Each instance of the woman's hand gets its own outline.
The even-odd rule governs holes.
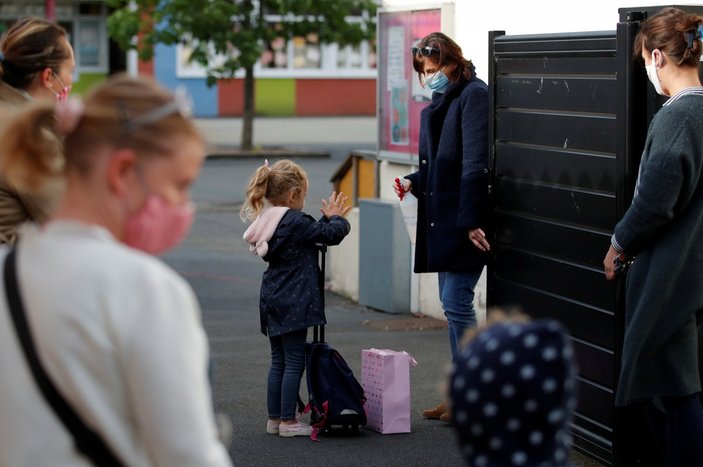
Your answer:
[[[472,242],[479,250],[484,251],[490,251],[490,245],[486,238],[485,232],[482,229],[478,228],[474,229],[468,231],[469,238]]]
[[[616,251],[612,245],[611,245],[603,261],[605,275],[607,280],[612,280],[616,277],[617,273],[616,268],[615,259],[622,254]],[[621,258],[622,262],[626,261],[624,253]]]
[[[324,198],[322,201],[322,206],[321,211],[323,215],[329,219],[333,216],[344,216],[351,208],[351,206],[344,206],[348,199],[348,197],[344,196],[342,192],[338,194],[334,191],[327,202]]]
[[[402,200],[406,192],[411,191],[412,186],[412,182],[406,178],[401,179],[396,177],[394,185],[394,190],[397,196]]]

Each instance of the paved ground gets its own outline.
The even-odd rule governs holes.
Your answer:
[[[358,436],[328,437],[316,444],[305,438],[285,439],[266,434],[265,384],[269,361],[267,339],[258,332],[258,292],[264,262],[249,253],[241,238],[245,225],[238,219],[238,209],[243,199],[245,183],[254,169],[262,163],[263,156],[251,158],[208,159],[192,194],[199,207],[193,231],[181,247],[164,258],[193,285],[200,302],[215,364],[214,397],[217,408],[231,415],[235,425],[235,438],[230,450],[235,466],[303,465],[308,466],[445,466],[462,465],[452,428],[441,422],[424,420],[419,414],[420,409],[431,406],[441,400],[449,353],[446,329],[435,321],[376,312],[333,294],[327,296],[327,340],[340,351],[355,372],[359,373],[361,348],[375,347],[409,351],[419,363],[411,372],[412,402],[412,434],[381,435],[365,430]],[[264,145],[287,145],[330,152],[330,158],[313,158],[300,161],[309,173],[310,185],[307,212],[317,212],[318,200],[330,192],[329,177],[351,150],[375,148],[375,120],[353,119],[259,119],[256,126],[257,140]],[[211,142],[233,144],[231,136],[237,134],[237,120],[198,121]],[[574,454],[573,461],[578,466],[598,465]],[[301,391],[305,398],[304,382]]]

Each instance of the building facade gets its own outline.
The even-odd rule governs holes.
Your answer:
[[[255,113],[261,116],[299,116],[376,115],[376,57],[374,47],[367,42],[354,46],[339,47],[335,44],[319,44],[314,36],[296,37],[288,41],[280,37],[270,43],[255,67]],[[157,45],[152,62],[138,64],[139,73],[153,75],[156,79],[170,87],[185,86],[194,98],[196,117],[240,116],[243,111],[243,73],[233,79],[220,81],[208,88],[205,68],[189,62],[190,49],[182,45],[171,46]]]
[[[365,42],[358,45],[341,47],[336,44],[321,44],[314,33],[305,37],[277,38],[267,43],[260,60],[255,67],[255,113],[261,116],[297,116],[376,115],[376,58],[375,45]],[[157,46],[152,60],[146,63],[128,59],[128,55],[109,39],[106,24],[110,12],[105,0],[54,0],[56,20],[66,29],[76,54],[75,92],[82,93],[111,74],[121,71],[151,75],[169,88],[182,86],[188,89],[194,100],[194,114],[199,117],[240,116],[243,112],[243,74],[230,80],[221,80],[211,87],[207,85],[205,68],[189,62],[190,52],[188,46]],[[28,16],[46,17],[45,0],[8,0],[0,3],[0,34],[15,20]],[[274,23],[281,18],[266,15],[265,20]]]
[[[341,47],[336,44],[321,44],[314,33],[303,37],[295,37],[289,40],[279,37],[267,43],[259,61],[254,67],[255,85],[255,113],[261,116],[315,116],[360,115],[373,116],[376,112],[376,53],[374,44],[363,42],[356,46]],[[194,98],[196,115],[201,117],[238,116],[243,113],[243,71],[233,79],[220,81],[208,88],[205,68],[189,61],[190,49],[185,45],[166,46],[157,45],[152,62],[138,64],[139,72],[151,75],[169,87],[185,86]],[[266,21],[275,23],[276,17],[265,17]]]
[[[104,1],[56,0],[55,5],[55,19],[68,33],[69,40],[74,48],[76,60],[76,70],[74,78],[74,90],[79,93],[83,92],[104,79],[111,73],[125,69],[125,54],[118,49],[108,38],[106,24],[108,9]],[[46,17],[45,0],[9,0],[0,2],[0,33],[4,32],[12,22],[20,18],[31,16]]]

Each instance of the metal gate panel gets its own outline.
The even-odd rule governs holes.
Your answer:
[[[615,213],[606,211],[610,209],[614,201],[614,196],[609,193],[602,193],[557,183],[525,179],[526,173],[519,177],[513,171],[511,176],[505,174],[495,183],[497,212],[512,215],[528,216],[536,221],[549,220],[570,224],[575,228],[590,227],[589,231],[600,228],[606,230],[615,218]]]
[[[497,141],[518,144],[526,144],[541,145],[551,148],[586,150],[597,152],[613,152],[615,143],[615,121],[614,116],[586,113],[579,114],[565,110],[561,112],[527,109],[499,109],[496,113],[496,135]]]
[[[538,77],[533,74],[521,74],[508,77],[498,77],[496,84],[496,103],[499,108],[533,108],[551,102],[553,107],[576,112],[616,112],[616,95],[611,76],[575,77],[565,75],[553,75],[548,78]],[[611,106],[604,106],[600,99]],[[529,66],[529,61],[525,60],[523,64]],[[545,69],[538,72],[544,73]]]
[[[512,57],[510,61],[502,61],[501,66],[502,73],[517,76],[528,74],[547,74],[557,76],[561,74],[567,74],[570,78],[577,77],[583,73],[583,58],[570,55],[568,51],[564,51],[560,54],[553,54],[546,60],[536,60],[527,53]],[[616,57],[601,53],[597,60],[590,64],[589,72],[592,79],[602,76],[612,78],[612,71],[618,64]],[[505,53],[510,51],[500,43],[494,43],[494,49],[495,53]],[[529,40],[529,36],[511,36],[515,38],[519,37],[525,46]],[[578,49],[573,54],[578,55]],[[610,41],[610,37],[605,40]]]
[[[617,305],[615,285],[604,280],[601,262],[618,215],[616,191],[618,184],[618,97],[616,32],[606,32],[528,36],[494,36],[491,41],[490,91],[492,100],[491,129],[492,152],[491,164],[494,207],[494,259],[489,268],[489,306],[507,306],[518,304],[533,317],[557,318],[569,328],[579,365],[579,405],[572,431],[576,446],[597,458],[609,461],[613,436],[613,384],[615,372],[614,313]]]
[[[615,186],[615,180],[611,177],[615,170],[615,158],[609,154],[604,154],[600,157],[593,153],[582,152],[560,148],[550,148],[542,146],[518,145],[504,142],[497,144],[497,149],[501,154],[501,161],[496,161],[500,166],[501,173],[515,177],[522,176],[532,180],[547,182],[555,180],[560,184],[610,193],[614,192]]]
[[[647,83],[646,75],[633,60],[633,43],[641,20],[661,10],[661,6],[621,8],[617,31],[504,37],[502,32],[490,32],[489,90],[491,102],[490,135],[491,149],[491,183],[494,206],[494,258],[488,270],[488,306],[520,305],[531,316],[557,318],[569,328],[579,365],[579,404],[572,429],[576,448],[608,464],[654,466],[658,457],[642,412],[635,407],[614,408],[614,390],[619,369],[624,331],[624,280],[605,282],[601,265],[613,228],[630,204],[649,122],[664,101]],[[684,10],[703,15],[703,6],[684,6]]]

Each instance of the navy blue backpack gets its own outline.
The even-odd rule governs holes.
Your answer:
[[[318,340],[316,327],[313,342],[306,344],[306,370],[312,426],[319,432],[328,432],[332,426],[340,426],[347,430],[357,432],[360,426],[366,425],[367,421],[364,405],[366,401],[364,390],[339,352],[324,342],[324,328],[320,327],[322,337]]]
[[[306,370],[312,426],[314,427],[313,440],[319,432],[328,432],[332,426],[338,426],[357,432],[360,426],[366,425],[367,421],[364,405],[366,401],[364,390],[339,352],[325,342],[323,325],[313,327],[313,341],[306,344]],[[321,254],[320,290],[322,291],[322,303],[324,308],[324,278],[326,245],[319,245]]]

